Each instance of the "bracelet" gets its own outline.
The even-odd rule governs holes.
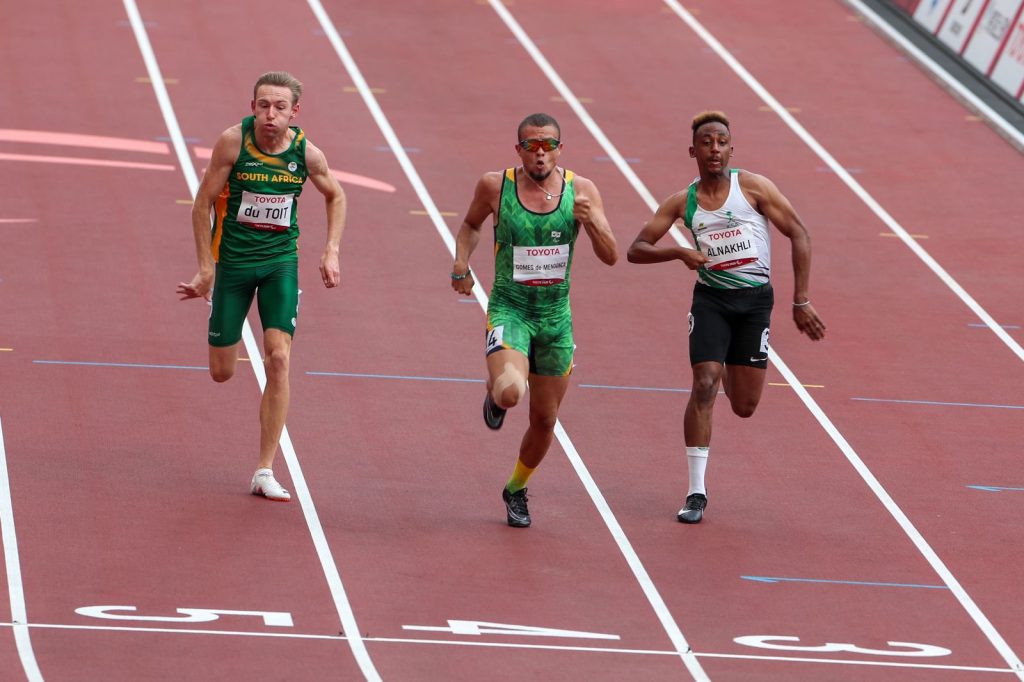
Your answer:
[[[471,275],[471,270],[467,268],[467,272],[461,275],[459,275],[453,272],[450,275],[451,279],[455,281],[459,281],[465,279]]]
[[[801,303],[793,303],[792,305],[795,307],[799,308],[807,306],[811,303],[810,299],[807,300]]]

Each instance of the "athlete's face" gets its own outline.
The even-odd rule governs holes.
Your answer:
[[[256,92],[256,97],[251,104],[253,113],[255,117],[255,127],[270,137],[278,137],[286,132],[291,121],[298,114],[299,104],[292,104],[292,94],[289,88],[281,86],[261,85]]]
[[[543,181],[556,168],[562,145],[558,140],[559,132],[555,126],[526,126],[522,131],[520,142],[515,147],[525,170],[534,180]],[[554,148],[549,150],[545,148],[553,144]]]
[[[696,159],[699,169],[712,174],[724,172],[728,167],[733,149],[731,142],[731,136],[727,127],[719,122],[709,122],[699,127],[693,136],[693,145],[689,149],[689,153],[692,158]]]

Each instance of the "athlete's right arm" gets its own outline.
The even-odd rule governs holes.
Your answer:
[[[474,282],[474,278],[469,267],[469,259],[479,242],[482,225],[488,216],[497,212],[497,204],[501,188],[502,176],[501,172],[490,172],[483,175],[477,183],[471,203],[456,238],[456,252],[451,274],[456,277],[465,276],[458,279],[451,279],[452,288],[457,292],[466,295],[471,295]]]
[[[214,281],[214,264],[211,245],[211,230],[210,213],[214,202],[227,182],[241,145],[241,126],[236,125],[224,132],[218,139],[213,149],[210,161],[197,191],[192,210],[192,224],[199,270],[190,283],[179,282],[177,290],[181,300],[201,297],[209,300]]]
[[[682,212],[686,199],[686,192],[684,191],[673,195],[660,205],[653,217],[647,222],[627,251],[627,260],[632,263],[644,264],[680,260],[691,270],[695,270],[708,261],[707,257],[698,250],[679,246],[656,246],[657,242],[668,232],[676,220],[682,217]]]

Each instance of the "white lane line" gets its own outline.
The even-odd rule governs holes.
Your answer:
[[[891,497],[777,353],[769,348],[769,359],[780,371],[810,411],[875,494],[997,650],[1021,679],[1024,679],[1024,665],[917,530]],[[554,69],[506,9],[496,0],[489,0],[498,13],[516,36],[567,101],[576,109],[584,108],[560,78],[551,78]],[[721,55],[727,56],[736,67],[743,68],[717,41],[684,10],[676,5],[700,30],[698,34]],[[596,124],[589,115],[582,121],[603,147],[607,144],[606,152],[613,157],[622,157],[602,132],[596,130]],[[777,106],[777,102],[758,84],[761,92]],[[680,245],[689,246],[688,242],[679,239],[677,231],[674,236]],[[780,115],[790,115],[779,107]],[[645,192],[641,197],[649,197],[651,193]],[[754,82],[752,77],[747,73],[747,77]],[[674,0],[663,0],[671,4]]]
[[[756,94],[780,117],[783,121],[843,182],[942,282],[988,327],[1020,360],[1024,361],[1024,348],[1013,339],[1006,331],[873,197],[853,177],[750,73],[721,43],[675,0],[663,0],[730,68]]]
[[[876,28],[882,32],[920,65],[942,81],[944,85],[996,127],[1020,148],[1024,150],[1024,134],[1010,123],[951,75],[942,67],[891,26],[869,7],[859,0],[842,0],[865,16]]]
[[[345,591],[343,584],[290,438],[286,425],[279,442],[288,470],[336,609],[354,657],[367,680],[377,682],[380,678],[367,651]],[[140,14],[134,0],[123,0],[124,4],[167,128],[192,197],[196,196],[199,182],[162,77],[158,63]],[[243,339],[248,357],[254,359],[262,357],[247,319],[243,327]],[[266,376],[262,362],[252,361],[251,365],[258,381],[261,393],[265,390]]]
[[[393,644],[425,644],[445,646],[460,646],[609,654],[622,654],[644,656],[678,656],[677,652],[672,650],[661,650],[540,644],[423,639],[413,638],[364,637],[365,641]],[[942,670],[996,673],[1013,673],[1011,669],[994,667],[844,659],[837,659],[767,655],[703,652],[694,655],[699,657],[738,660],[751,660],[769,662],[792,662]],[[143,632],[166,634],[182,634],[334,641],[345,638],[341,635],[334,635],[171,628],[119,626],[100,626],[33,623],[29,627],[43,629],[92,630],[134,633]],[[0,627],[10,627],[12,623],[0,623]]]
[[[664,602],[587,469],[560,422],[556,422],[555,435],[591,497],[618,546],[682,660],[696,680],[708,679],[690,649],[689,645],[671,616]],[[428,191],[392,127],[328,15],[319,0],[307,0],[309,5],[396,157],[451,256],[455,255],[455,241]],[[487,296],[477,281],[473,291],[482,308],[487,309]]]
[[[17,650],[27,679],[31,682],[42,682],[43,678],[34,654],[29,634],[27,611],[23,589],[19,555],[15,529],[9,476],[7,467],[2,425],[0,420],[0,526],[11,613],[13,631]]]

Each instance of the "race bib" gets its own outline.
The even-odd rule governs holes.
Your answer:
[[[513,246],[513,281],[530,286],[548,286],[563,282],[567,271],[570,248],[568,244],[551,246]]]
[[[742,226],[737,226],[719,230],[706,232],[697,236],[698,247],[710,259],[704,266],[707,270],[728,270],[757,260],[757,252],[753,242],[752,231]]]
[[[261,194],[243,191],[236,219],[239,224],[256,230],[273,231],[286,231],[291,225],[291,219],[294,195],[288,194]]]

